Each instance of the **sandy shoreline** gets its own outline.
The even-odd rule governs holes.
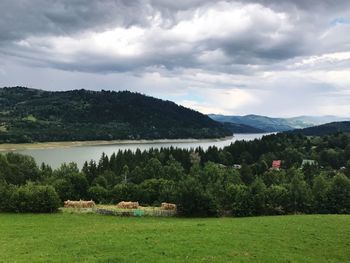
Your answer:
[[[162,143],[166,143],[197,142],[214,142],[228,140],[233,138],[233,136],[228,136],[228,137],[213,139],[171,139],[149,140],[123,140],[101,141],[75,141],[53,142],[42,142],[34,143],[12,144],[0,144],[0,152],[7,152],[20,150],[39,149],[67,148],[75,147],[88,146],[111,145],[134,144],[139,144]]]

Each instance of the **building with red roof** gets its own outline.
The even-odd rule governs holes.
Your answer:
[[[281,160],[273,160],[272,165],[272,169],[276,170],[280,170],[281,168]]]

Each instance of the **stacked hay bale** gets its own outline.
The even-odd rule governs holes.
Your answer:
[[[176,204],[169,203],[165,203],[165,202],[161,204],[161,209],[165,210],[169,210],[176,211],[177,207]]]
[[[126,209],[137,209],[139,207],[139,203],[137,202],[126,201],[122,201],[117,204],[117,208]]]
[[[82,200],[76,201],[66,200],[68,201],[64,201],[64,207],[67,208],[92,208],[96,206],[95,202],[91,200],[90,201],[86,201]]]

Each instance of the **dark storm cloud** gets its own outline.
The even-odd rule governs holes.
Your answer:
[[[185,68],[190,67],[207,68],[248,64],[256,64],[261,65],[305,55],[312,55],[328,51],[344,50],[348,48],[346,39],[335,48],[336,41],[323,40],[319,50],[314,47],[314,42],[319,41],[318,37],[326,31],[331,21],[336,21],[350,5],[349,1],[333,0],[314,1],[260,0],[245,1],[167,0],[150,0],[146,1],[112,0],[95,1],[77,0],[24,0],[20,1],[4,0],[0,2],[0,42],[2,39],[2,52],[6,54],[39,61],[45,60],[54,67],[70,70],[84,70],[100,72],[129,71],[142,67],[155,66],[163,66],[170,69],[181,67]],[[41,44],[25,43],[21,45],[14,45],[13,41],[20,41],[32,37],[59,36],[74,36],[82,32],[99,32],[117,27],[127,28],[133,26],[139,26],[147,31],[158,18],[159,27],[164,29],[159,35],[155,34],[147,39],[139,38],[144,45],[163,47],[147,49],[143,54],[127,58],[110,58],[109,53],[105,54],[90,52],[91,59],[87,58],[90,53],[83,50],[74,55],[74,60],[69,62],[56,60],[50,56],[50,44],[46,44],[44,39]],[[190,46],[185,52],[179,48],[187,40],[169,38],[166,31],[171,30],[185,19],[193,19],[193,12],[200,9],[199,15],[223,3],[236,5],[238,9],[243,8],[247,2],[259,4],[261,8],[253,8],[246,10],[252,23],[251,27],[238,34],[219,36],[209,36],[185,44]],[[221,50],[227,57],[226,62],[217,61],[202,63],[197,59],[203,52],[210,51]],[[272,22],[266,22],[270,15],[266,10],[267,7],[287,15],[287,19],[276,20]],[[342,29],[338,34],[333,32],[332,38],[337,40],[350,30]],[[284,23],[290,23],[291,29],[283,30]],[[221,30],[230,30],[231,24]],[[311,15],[318,9],[318,16]],[[47,55],[43,60],[39,54]],[[169,47],[173,48],[171,52],[166,51]],[[337,10],[332,13],[328,10]],[[241,27],[245,26],[243,21]]]
[[[35,35],[64,35],[74,33],[85,30],[101,30],[107,27],[119,25],[127,27],[136,24],[147,24],[146,20],[149,10],[147,6],[143,5],[141,0],[135,0],[131,1],[125,0],[106,0],[100,1],[78,0],[23,0],[19,1],[9,0],[2,0],[0,3],[0,40],[4,41],[8,41],[21,39]]]

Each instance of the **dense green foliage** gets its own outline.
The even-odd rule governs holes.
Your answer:
[[[331,136],[310,138],[300,135],[286,134],[264,136],[261,140],[247,141],[238,141],[221,150],[211,146],[206,152],[201,149],[191,150],[169,148],[144,151],[120,151],[110,156],[103,155],[97,163],[93,161],[86,162],[81,172],[74,163],[62,165],[59,169],[53,170],[45,164],[38,168],[32,158],[12,153],[0,156],[0,176],[3,185],[0,196],[12,194],[6,192],[26,184],[49,185],[53,187],[61,200],[92,199],[99,203],[114,203],[124,200],[138,201],[144,205],[158,205],[162,202],[172,202],[178,204],[178,213],[189,216],[210,216],[223,214],[237,216],[265,215],[299,213],[350,213],[350,134],[336,134]],[[274,159],[281,159],[283,169],[279,171],[269,169]],[[318,165],[302,164],[302,159],[314,159]],[[242,164],[242,169],[234,169],[233,164]]]
[[[62,214],[49,215],[30,215],[0,214],[0,249],[1,261],[6,262],[159,262],[318,262],[348,262],[350,246],[350,216],[336,215],[293,216],[275,217],[231,218],[188,219],[178,218],[133,218],[78,214]]]
[[[306,135],[309,136],[320,136],[342,132],[349,133],[350,131],[350,121],[344,121],[342,122],[334,122],[321,125],[313,127],[306,128],[304,129],[294,130],[293,133]]]
[[[9,186],[5,184],[0,185],[0,191],[1,195],[0,202],[0,211],[11,212],[22,212],[41,213],[45,213],[56,212],[61,205],[59,197],[56,192],[52,186],[36,185],[30,183],[25,185],[17,187],[11,185]]]
[[[104,91],[98,92],[83,90],[78,90],[62,92],[52,92],[18,87],[0,89],[0,143],[13,142],[17,143],[39,141],[102,140],[125,139],[202,138],[214,138],[232,135],[232,133],[219,123],[200,113],[175,104],[175,103],[125,91],[121,92]]]

